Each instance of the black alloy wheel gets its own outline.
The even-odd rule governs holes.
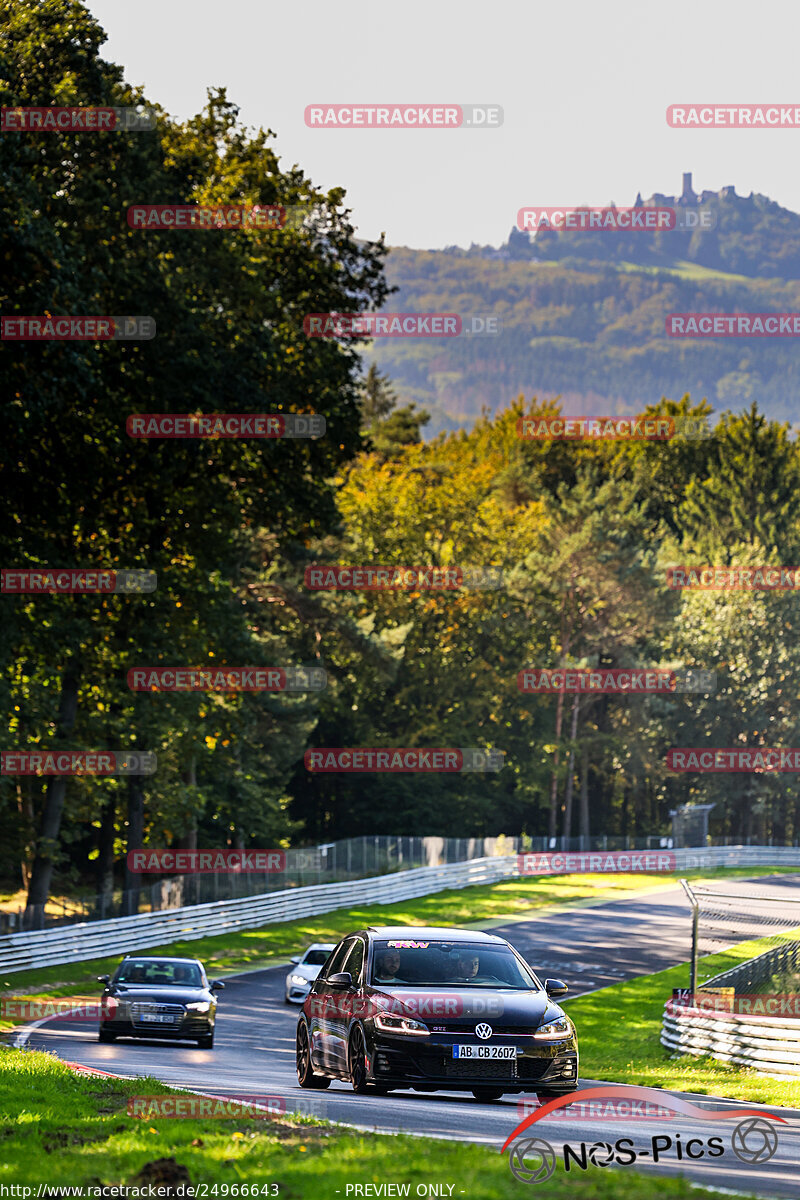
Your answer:
[[[329,1087],[331,1082],[330,1078],[318,1075],[314,1073],[311,1059],[310,1046],[307,1027],[304,1021],[298,1025],[296,1041],[296,1067],[299,1086],[308,1089],[323,1090]]]
[[[357,1094],[363,1095],[370,1089],[367,1081],[366,1048],[363,1032],[360,1027],[356,1027],[351,1037],[348,1059],[349,1074],[353,1090]]]

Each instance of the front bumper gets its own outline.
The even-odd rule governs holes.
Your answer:
[[[513,1059],[454,1059],[452,1047],[456,1042],[486,1045],[468,1037],[395,1037],[381,1033],[375,1036],[369,1064],[369,1078],[373,1082],[400,1087],[410,1087],[422,1090],[469,1090],[480,1087],[502,1087],[505,1092],[536,1092],[540,1090],[560,1094],[570,1093],[577,1088],[579,1062],[577,1045],[573,1037],[554,1043],[531,1043],[533,1039],[499,1039],[489,1044],[514,1045],[517,1052]]]
[[[291,984],[287,982],[285,994],[288,1001],[302,1004],[308,996],[312,986],[312,981],[303,985]]]
[[[214,1019],[206,1015],[188,1014],[180,1020],[170,1024],[154,1023],[128,1019],[105,1020],[100,1023],[99,1029],[122,1037],[175,1040],[196,1039],[210,1036],[214,1030]]]

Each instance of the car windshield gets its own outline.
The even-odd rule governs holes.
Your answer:
[[[193,963],[164,960],[126,960],[119,968],[114,980],[115,983],[152,986],[203,987],[203,980],[199,966]]]
[[[507,988],[521,990],[540,989],[537,979],[519,960],[509,948],[504,945],[404,939],[375,941],[371,981],[373,985],[389,984],[397,986],[429,986]]]
[[[320,950],[317,949],[308,951],[302,961],[304,965],[318,966],[322,966],[330,955],[330,950]]]

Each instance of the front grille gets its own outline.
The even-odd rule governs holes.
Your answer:
[[[516,1079],[516,1061],[509,1059],[452,1059],[444,1058],[443,1063],[443,1073],[446,1078],[455,1079],[494,1079],[506,1081]]]
[[[185,1014],[184,1006],[177,1004],[169,1004],[143,1001],[131,1003],[130,1008],[131,1018],[133,1025],[139,1028],[168,1029],[179,1027]],[[153,1015],[170,1018],[168,1020],[150,1021],[145,1018]]]
[[[462,1037],[471,1036],[474,1032],[474,1026],[449,1022],[439,1022],[431,1020],[428,1027],[437,1033],[453,1034]],[[515,1026],[493,1026],[493,1037],[502,1036],[508,1037],[531,1036],[534,1032],[535,1027],[530,1024]]]

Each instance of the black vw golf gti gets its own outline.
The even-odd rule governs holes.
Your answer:
[[[507,1093],[534,1092],[542,1099],[568,1094],[578,1087],[578,1049],[574,1025],[554,1000],[568,991],[561,981],[546,978],[544,985],[509,943],[495,935],[449,928],[373,927],[346,936],[329,956],[304,1003],[296,1034],[297,1077],[302,1088],[327,1088],[333,1079],[348,1080],[357,1094],[395,1089],[470,1091],[480,1101],[494,1100]]]
[[[226,986],[220,981],[209,983],[202,963],[195,959],[152,957],[136,955],[124,957],[112,980],[106,975],[97,978],[106,985],[101,998],[102,1015],[98,1036],[100,1042],[113,1042],[118,1036],[147,1038],[192,1039],[201,1049],[213,1048],[216,1007],[216,992]]]

